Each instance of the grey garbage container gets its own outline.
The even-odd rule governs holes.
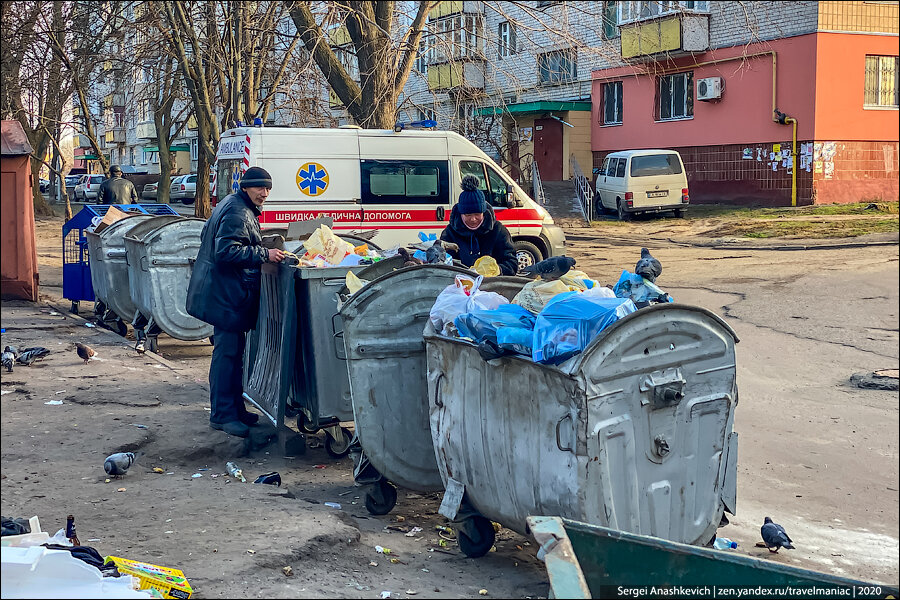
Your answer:
[[[99,234],[92,231],[86,231],[91,269],[91,280],[96,300],[102,303],[107,310],[102,311],[100,315],[102,323],[111,323],[115,331],[124,337],[127,333],[127,324],[134,316],[136,308],[129,292],[129,275],[124,237],[134,228],[152,217],[148,215],[134,215],[122,219],[106,227]]]
[[[379,265],[384,274],[371,281],[345,301],[340,309],[356,433],[363,449],[356,471],[356,482],[372,485],[366,492],[365,503],[370,514],[390,513],[396,501],[396,492],[388,481],[407,489],[424,492],[444,489],[434,455],[428,419],[428,400],[423,329],[436,298],[460,274],[473,274],[466,269],[443,265],[423,265],[387,271],[391,261],[382,261]],[[361,278],[373,277],[375,266],[359,274]],[[360,467],[366,460],[372,468]]]
[[[195,260],[200,248],[200,234],[205,223],[203,219],[166,216],[160,216],[148,220],[132,230],[125,238],[132,298],[139,313],[135,321],[137,343],[139,350],[146,339],[150,351],[158,350],[158,333],[165,333],[174,339],[193,341],[209,338],[213,332],[212,326],[188,314],[186,308],[187,291]]]
[[[513,356],[484,361],[471,342],[438,336],[429,322],[425,331],[431,437],[446,491],[440,512],[458,524],[460,549],[470,556],[481,556],[490,549],[495,535],[490,519],[524,534],[528,515],[553,515],[685,543],[706,544],[715,533],[724,511],[735,512],[737,435],[733,430],[734,410],[738,400],[735,370],[735,333],[723,320],[703,308],[677,304],[660,304],[638,310],[609,326],[580,354],[555,367]]]

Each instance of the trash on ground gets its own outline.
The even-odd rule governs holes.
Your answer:
[[[413,537],[422,531],[422,527],[413,527],[410,531],[404,534],[407,537]]]
[[[271,472],[258,476],[254,483],[259,484],[263,484],[274,485],[280,487],[282,482],[280,474],[277,472]]]
[[[327,467],[327,465],[321,464],[317,464],[319,465],[314,465],[314,467],[312,468],[319,469],[326,469]]]
[[[157,467],[153,467],[152,472],[159,474],[163,474],[165,472],[163,468]]]
[[[714,542],[713,545],[715,549],[723,550],[724,549],[733,549],[737,548],[738,544],[730,539],[722,537],[717,537]]]
[[[123,492],[127,491],[127,488],[121,487],[123,488],[119,488],[115,491],[119,492]]]
[[[285,576],[292,576],[293,574],[293,570],[291,566],[286,566],[282,568],[282,571]]]
[[[199,478],[203,476],[203,474],[201,473],[195,473],[190,477],[195,478]]]
[[[382,591],[380,596],[382,600],[384,600],[391,597],[391,592],[389,591]]]
[[[324,505],[331,508],[337,509],[341,509],[341,504],[333,502],[324,502]]]
[[[130,575],[139,580],[141,590],[155,589],[162,593],[163,598],[187,600],[191,597],[193,591],[183,572],[179,570],[113,556],[109,556],[105,558],[106,563],[114,562],[120,573]]]
[[[392,554],[392,550],[388,548],[385,548],[379,545],[375,545],[375,551],[382,554],[387,555],[388,555]]]
[[[85,325],[86,327],[91,328],[95,328],[96,326],[96,324],[90,322],[86,322]]]
[[[62,405],[64,401],[60,400],[50,400],[50,401],[43,403],[46,405]]]
[[[485,589],[480,589],[479,591],[479,595],[486,596],[488,593],[489,592]]]
[[[246,479],[243,474],[242,469],[237,466],[234,462],[226,462],[226,469],[229,474],[234,478],[239,479],[243,482],[246,482]]]

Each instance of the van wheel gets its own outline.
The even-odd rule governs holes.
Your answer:
[[[522,240],[513,242],[516,253],[518,264],[518,271],[520,272],[525,268],[533,265],[540,261],[544,258],[542,253],[537,246],[530,242]]]
[[[617,199],[617,207],[618,217],[620,221],[630,221],[632,215],[625,210],[624,203],[619,199]]]
[[[676,209],[674,212],[674,216],[677,218],[684,218],[685,216],[685,210],[683,209]]]

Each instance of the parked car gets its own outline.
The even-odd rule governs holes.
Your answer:
[[[103,175],[83,175],[76,186],[74,192],[75,200],[79,202],[86,202],[90,200],[97,201],[100,184],[107,178]]]
[[[621,221],[628,220],[633,214],[673,211],[676,217],[683,217],[689,202],[689,190],[683,162],[678,152],[670,150],[649,149],[617,152],[607,155],[596,176],[594,202],[596,211],[600,213],[615,212]]]
[[[158,196],[158,181],[153,183],[149,183],[144,186],[141,195],[142,199],[149,200],[157,200]]]
[[[47,193],[49,192],[50,182],[50,181],[46,179],[40,178],[39,181],[39,189],[42,194]]]
[[[74,199],[74,190],[78,183],[82,175],[68,175],[64,177],[65,185],[65,190],[70,199]]]
[[[170,185],[170,203],[176,200],[180,200],[183,204],[188,205],[192,204],[194,200],[196,181],[196,174],[183,175],[173,178]]]

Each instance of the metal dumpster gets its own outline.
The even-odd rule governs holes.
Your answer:
[[[683,543],[704,544],[713,537],[725,510],[734,513],[736,494],[737,433],[732,432],[737,393],[735,369],[735,333],[723,320],[703,308],[670,303],[643,308],[610,325],[580,354],[555,367],[537,364],[525,358],[505,357],[484,362],[471,342],[437,336],[429,323],[426,328],[430,421],[435,451],[446,489],[440,513],[458,522],[460,547],[468,556],[481,556],[493,544],[493,529],[486,517],[523,534],[527,515],[555,515],[635,533],[648,534]]]
[[[136,316],[136,336],[139,350],[145,337],[152,352],[158,349],[158,333],[163,332],[176,339],[190,341],[198,340],[210,337],[214,331],[212,326],[188,314],[186,308],[186,298],[194,261],[200,249],[200,233],[206,221],[201,219],[162,216],[146,221],[133,229],[125,238],[132,298],[140,314]]]
[[[154,218],[144,214],[138,214],[120,220],[105,228],[99,234],[92,231],[85,232],[90,258],[91,266],[90,273],[94,294],[98,303],[103,303],[99,315],[102,323],[111,324],[113,329],[123,336],[127,334],[127,323],[133,318],[136,308],[129,292],[129,277],[124,238],[129,231],[143,222]]]
[[[325,445],[326,451],[335,458],[347,456],[353,434],[339,423],[353,420],[352,407],[343,344],[337,292],[344,287],[347,271],[353,271],[358,274],[371,266],[316,268],[303,268],[293,264],[283,263],[279,265],[262,265],[260,308],[256,327],[249,332],[245,349],[244,366],[244,397],[258,407],[277,427],[288,414],[297,414],[298,429],[311,434],[323,429],[328,433]],[[294,246],[299,255],[303,249]]]
[[[460,274],[472,274],[466,269],[443,265],[421,265],[388,272],[369,283],[346,301],[340,309],[356,432],[365,456],[360,461],[368,460],[376,473],[357,467],[357,483],[371,483],[372,487],[366,492],[365,505],[371,514],[387,514],[396,503],[396,491],[387,480],[407,489],[424,492],[444,489],[434,455],[428,418],[428,396],[426,382],[425,347],[422,332],[436,298]],[[359,273],[360,278],[372,277],[374,267]],[[390,259],[377,264],[382,270],[391,263]]]
[[[836,597],[897,597],[897,587],[854,580],[750,557],[731,552],[708,549],[551,516],[530,516],[527,520],[530,531],[539,545],[538,557],[544,560],[549,578],[552,597],[580,599],[617,597],[622,595],[620,587],[646,590],[652,586],[660,591],[651,597],[683,597],[687,593],[692,598],[788,597],[807,598]],[[693,588],[689,592],[678,593],[674,590],[682,586]]]

